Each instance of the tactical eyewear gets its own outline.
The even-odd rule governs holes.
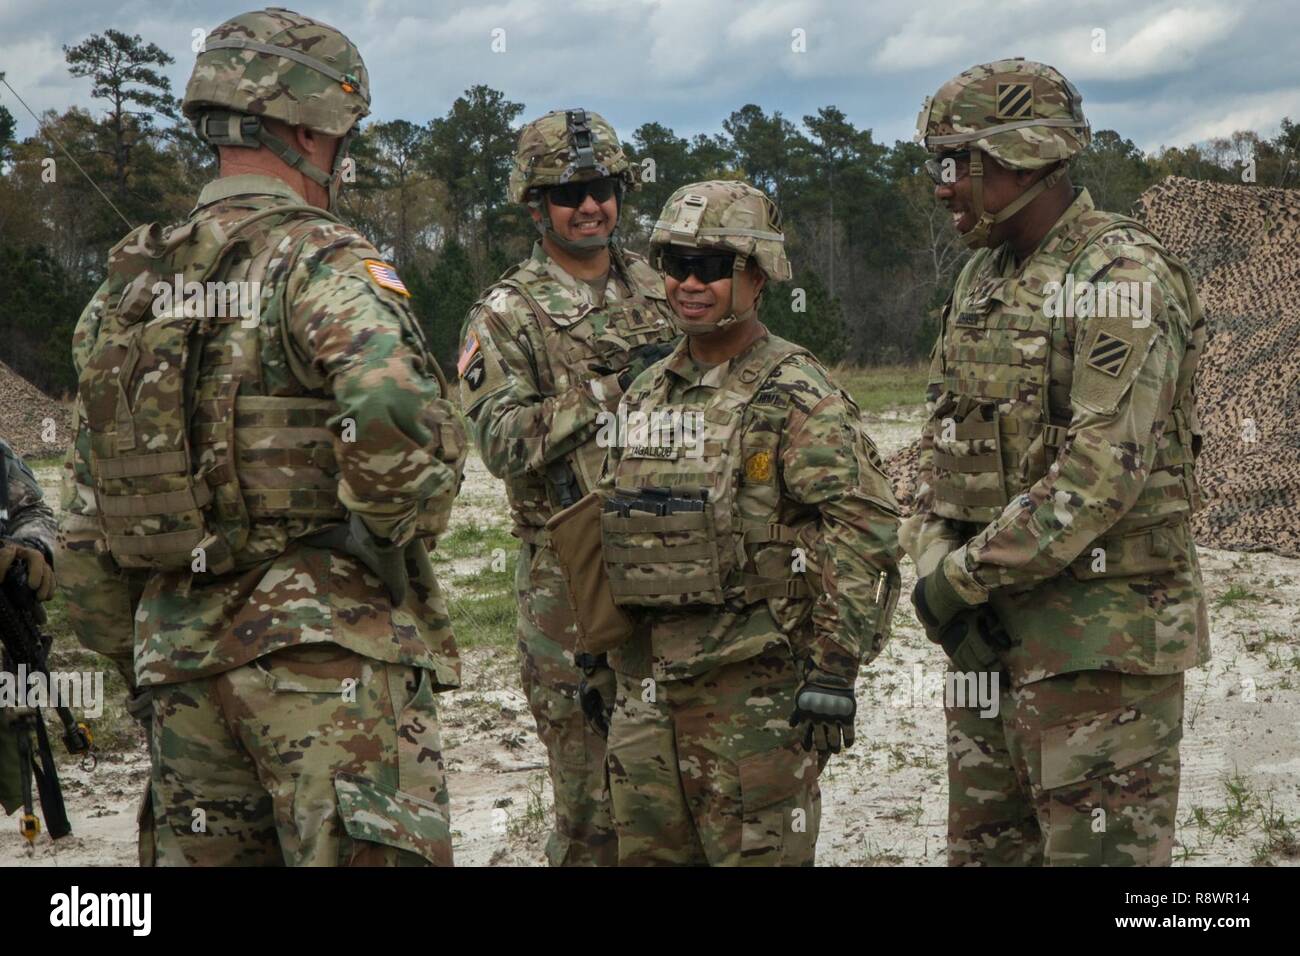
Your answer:
[[[617,180],[613,177],[602,177],[596,179],[553,186],[547,192],[547,196],[554,205],[569,208],[578,208],[589,194],[598,203],[604,203],[615,195],[617,188]]]
[[[970,150],[950,153],[927,159],[924,164],[925,170],[935,185],[950,184],[964,177],[968,168],[970,157]],[[946,170],[952,171],[945,175]]]
[[[714,253],[703,255],[686,255],[664,250],[660,258],[660,266],[665,273],[680,282],[686,280],[689,275],[693,274],[702,282],[706,284],[732,277],[735,259],[735,253]]]

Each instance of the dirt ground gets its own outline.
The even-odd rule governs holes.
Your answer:
[[[1294,864],[1300,859],[1295,832],[1300,802],[1300,559],[1202,549],[1200,555],[1210,601],[1214,659],[1188,675],[1177,862],[1192,865]],[[941,702],[931,690],[942,674],[942,652],[927,642],[904,600],[895,619],[892,642],[858,682],[857,745],[831,761],[822,777],[823,812],[817,859],[821,865],[943,865],[946,790]],[[544,754],[519,687],[513,649],[476,647],[464,652],[463,688],[443,696],[444,754],[449,773],[456,860],[459,865],[542,865],[550,797]],[[108,755],[91,776],[69,763],[62,768],[74,834],[56,843],[43,836],[29,857],[11,820],[0,820],[0,865],[132,865],[135,861],[135,809],[149,766],[142,752]],[[503,491],[474,458],[451,526],[506,523]],[[920,425],[920,408],[869,416],[873,437],[886,457],[912,439]],[[57,468],[46,468],[39,475],[56,502]],[[915,570],[906,562],[902,584],[910,591]]]

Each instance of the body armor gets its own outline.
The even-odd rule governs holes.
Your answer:
[[[527,303],[541,329],[549,362],[538,367],[538,390],[545,399],[585,385],[596,369],[613,370],[625,366],[630,349],[649,343],[670,342],[677,338],[659,276],[642,260],[619,252],[613,252],[615,272],[631,294],[625,297],[607,297],[600,307],[584,302],[550,275],[544,261],[533,258],[509,270],[481,303],[504,288],[515,292]],[[516,529],[522,539],[536,543],[548,519],[595,488],[604,464],[605,448],[594,439],[588,440],[545,476],[532,472],[504,479]]]
[[[625,398],[629,420],[635,412],[664,423],[686,414],[702,416],[702,431],[690,425],[681,431],[697,439],[674,444],[640,443],[634,428],[613,472],[613,490],[601,519],[604,557],[615,603],[625,607],[740,610],[765,599],[782,631],[789,635],[807,621],[812,601],[821,591],[817,511],[782,497],[779,473],[781,430],[742,429],[745,412],[780,364],[795,356],[809,354],[802,348],[772,336],[767,346],[754,350],[728,371],[726,381],[704,406],[667,404],[668,374],[660,369],[652,382],[635,388]],[[674,657],[659,647],[661,637],[656,634],[656,655]],[[688,628],[682,629],[683,640],[698,641]]]
[[[965,274],[970,280],[959,284],[946,315],[942,347],[945,385],[934,410],[933,514],[980,527],[996,519],[1013,499],[1046,475],[1063,444],[1071,418],[1072,342],[1066,341],[1061,319],[1048,316],[1046,277],[1064,278],[1088,246],[1118,228],[1137,234],[1129,241],[1156,249],[1187,288],[1194,309],[1199,309],[1188,272],[1137,221],[1093,210],[1081,215],[1032,256],[1033,268],[1000,278],[993,267],[996,251],[980,250]],[[1077,578],[1112,577],[1170,569],[1183,559],[1190,542],[1185,519],[1200,503],[1193,463],[1201,440],[1192,385],[1195,359],[1204,345],[1199,315],[1193,315],[1194,336],[1180,370],[1173,410],[1159,443],[1146,486],[1132,509],[1094,545],[1106,551],[1106,562],[1095,562],[1091,547],[1070,567]],[[1136,369],[1142,356],[1126,366]]]
[[[299,246],[325,213],[315,207],[278,205],[255,212],[228,202],[216,214],[203,213],[167,233],[153,223],[133,231],[109,255],[109,301],[94,350],[78,381],[91,442],[90,463],[106,555],[120,568],[228,573],[278,556],[292,540],[348,519],[336,495],[338,476],[330,420],[338,408],[323,392],[307,386],[315,373],[300,367],[288,342],[282,342],[287,277]],[[466,437],[450,403],[443,397],[431,416],[441,431],[443,454],[456,471],[463,465]],[[429,537],[445,530],[454,489],[422,504],[416,532]],[[254,314],[242,315],[211,288],[217,282],[262,291]],[[267,352],[289,363],[295,374],[280,374],[274,387],[266,379]],[[197,295],[160,304],[158,295],[178,282]],[[418,325],[409,321],[410,335],[424,348]]]

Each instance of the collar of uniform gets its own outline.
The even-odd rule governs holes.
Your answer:
[[[568,291],[588,304],[595,305],[589,285],[570,274],[545,252],[540,241],[535,241],[531,258],[536,262],[543,271]],[[608,289],[610,281],[614,279],[617,271],[612,256],[610,266],[606,276],[606,296],[609,297]]]
[[[1076,187],[1074,191],[1074,199],[1050,230],[1043,238],[1032,254],[1021,263],[1017,272],[1023,272],[1025,265],[1032,261],[1039,253],[1056,245],[1078,218],[1086,213],[1095,211],[1095,206],[1087,189],[1082,187]],[[997,258],[1002,274],[1006,274],[1007,267],[1014,268],[1014,256],[1010,243],[1004,243]]]
[[[738,354],[710,368],[705,369],[692,358],[689,349],[689,336],[683,336],[676,349],[665,362],[665,369],[680,379],[689,387],[700,386],[718,389],[723,384],[736,361],[748,355],[765,344],[770,339],[770,334],[765,328],[759,337]]]
[[[268,196],[284,199],[296,205],[305,205],[304,199],[283,181],[275,177],[253,174],[242,174],[215,179],[204,186],[198,198],[196,209],[223,200],[238,196]]]

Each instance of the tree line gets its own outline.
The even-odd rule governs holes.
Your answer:
[[[765,296],[761,317],[775,332],[809,347],[827,363],[872,364],[922,360],[937,333],[936,313],[966,255],[922,167],[926,153],[912,142],[881,143],[832,104],[797,119],[747,103],[722,120],[719,132],[686,138],[659,121],[621,132],[641,185],[627,197],[621,230],[628,247],[641,252],[663,203],[678,185],[709,178],[745,178],[772,195],[781,208],[795,279]],[[107,252],[131,223],[181,221],[201,188],[216,172],[215,157],[188,127],[163,69],[174,61],[164,50],[140,37],[109,30],[63,49],[70,74],[90,79],[92,103],[44,113],[41,131],[19,143],[13,113],[0,101],[0,359],[45,391],[59,396],[75,388],[68,347],[77,317],[105,273]],[[414,308],[440,360],[451,366],[464,316],[485,286],[527,253],[537,235],[525,210],[507,202],[506,185],[519,124],[544,110],[522,104],[483,84],[455,99],[446,114],[421,123],[403,119],[366,123],[352,144],[356,175],[343,192],[342,213],[392,259],[412,292]],[[1167,176],[1300,188],[1300,125],[1285,117],[1272,138],[1247,130],[1211,141],[1145,153],[1115,130],[1097,130],[1090,148],[1073,162],[1072,177],[1104,209],[1127,212],[1145,189]],[[70,156],[103,191],[104,197],[72,166]],[[581,104],[601,112],[600,101]]]

